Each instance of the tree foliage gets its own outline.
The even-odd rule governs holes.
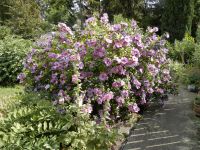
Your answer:
[[[129,18],[133,18],[138,21],[142,21],[141,20],[143,16],[144,6],[144,1],[142,0],[111,0],[113,1],[108,0],[104,0],[102,1],[103,11],[108,13],[111,20],[113,20],[113,16],[116,14],[122,14],[123,16],[124,17]]]
[[[171,37],[171,41],[173,41],[176,39],[181,40],[186,32],[191,33],[192,23],[192,22],[194,15],[194,0],[166,0],[163,16],[162,14],[162,31],[165,32],[165,31],[169,32]]]

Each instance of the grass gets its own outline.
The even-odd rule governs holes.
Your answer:
[[[10,103],[11,104],[15,102],[17,100],[16,97],[17,94],[23,92],[23,87],[18,85],[11,87],[0,87],[0,117],[2,117],[5,112],[5,111],[8,107]]]

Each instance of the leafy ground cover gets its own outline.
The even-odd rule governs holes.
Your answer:
[[[9,104],[10,104],[16,101],[17,99],[16,100],[16,96],[18,93],[22,93],[23,91],[23,86],[22,86],[16,85],[18,86],[8,87],[0,87],[0,116],[2,116],[5,112],[9,106]]]

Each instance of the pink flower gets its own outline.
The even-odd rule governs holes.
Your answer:
[[[136,103],[132,104],[134,105],[129,105],[128,108],[130,112],[137,113],[141,110],[140,109]]]
[[[108,75],[107,74],[103,72],[103,73],[100,74],[99,79],[102,81],[108,80]]]

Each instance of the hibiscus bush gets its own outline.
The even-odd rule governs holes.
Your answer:
[[[88,106],[88,109],[91,113],[91,117],[97,121],[97,123],[103,121],[111,124],[118,121],[128,120],[132,113],[136,113],[140,111],[140,106],[145,105],[156,97],[157,100],[165,94],[169,92],[173,85],[172,85],[169,68],[169,61],[166,56],[168,52],[165,39],[168,35],[160,37],[156,34],[159,28],[148,28],[145,33],[139,28],[134,20],[129,23],[123,22],[116,24],[110,24],[106,13],[99,20],[93,17],[86,20],[84,29],[80,31],[73,31],[63,23],[59,23],[58,27],[58,31],[53,32],[49,37],[44,40],[37,41],[37,47],[29,53],[24,64],[25,68],[23,73],[19,75],[19,80],[26,85],[27,90],[38,91],[42,91],[50,94],[55,105],[69,105],[73,103],[79,103],[80,106],[84,104]]]

